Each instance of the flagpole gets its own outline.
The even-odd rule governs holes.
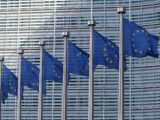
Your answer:
[[[3,70],[3,65],[4,57],[0,57],[0,90],[2,91],[2,79],[3,71],[2,68]],[[1,120],[1,109],[2,111],[1,106],[2,97],[2,93],[1,91],[0,94],[0,120]]]
[[[119,47],[120,51],[119,49],[119,93],[118,108],[118,120],[124,120],[124,64],[123,49],[124,34],[123,31],[123,14],[125,14],[125,8],[123,7],[121,7],[117,9],[118,13],[119,15],[120,13],[120,41],[119,45],[120,43]]]
[[[93,34],[94,26],[96,25],[95,21],[91,19],[91,21],[88,21],[88,25],[90,28],[90,49],[89,54],[90,52],[89,63],[89,96],[88,101],[89,99],[88,104],[89,104],[88,107],[89,107],[88,110],[88,120],[94,120],[94,102],[93,104],[94,100],[94,81],[93,66],[93,58],[94,44],[94,39]]]
[[[45,45],[43,41],[40,41],[39,45],[40,47],[40,65],[39,80],[39,93],[38,108],[38,120],[43,120],[43,55],[44,45]]]
[[[64,32],[62,33],[64,40],[64,57],[63,72],[63,86],[62,90],[63,88],[62,95],[62,120],[67,120],[67,88],[68,74],[68,63],[67,65],[68,61],[68,57],[67,59],[68,55],[67,52],[68,54],[68,42],[69,32]]]
[[[21,120],[21,99],[22,91],[21,82],[22,78],[21,80],[22,76],[22,57],[24,52],[23,49],[19,48],[18,50],[19,58],[19,67],[18,80],[18,97],[17,110],[17,120]]]

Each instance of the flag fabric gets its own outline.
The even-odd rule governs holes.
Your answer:
[[[25,58],[23,58],[22,61],[22,86],[26,86],[34,90],[40,91],[39,90],[39,71],[38,67],[33,64]],[[46,84],[44,80],[43,83],[43,94],[47,93],[46,92],[45,84]]]
[[[151,50],[149,52],[148,50],[148,55],[151,56],[155,57],[159,57],[158,47],[159,37],[155,35],[149,34],[149,38],[151,41],[150,40],[151,44],[150,42],[151,46]]]
[[[133,22],[128,21],[130,20],[124,19],[124,53],[130,56],[137,57],[139,58],[144,57],[148,55],[153,57],[157,57],[159,56],[158,49],[158,44],[159,38],[156,36],[151,34],[144,28]]]
[[[8,94],[8,93],[13,94],[11,95],[17,96],[18,92],[18,79],[4,64],[3,66],[3,70],[2,68],[3,73],[2,78],[2,101],[4,102],[6,98],[7,100]]]
[[[69,40],[68,43],[68,71],[71,73],[84,76],[89,76],[89,54],[84,51],[71,42]]]
[[[44,67],[43,72],[44,76],[44,80],[53,81],[60,83],[64,82],[63,81],[63,64],[51,55],[46,51],[44,49],[43,60],[44,58],[43,63],[44,61],[43,66],[44,64],[43,69]]]
[[[105,37],[103,36],[95,30],[94,31],[94,65],[104,65],[109,68],[114,69],[119,69],[119,49],[117,45],[116,47],[116,44],[109,40]],[[126,70],[126,65],[125,68]]]

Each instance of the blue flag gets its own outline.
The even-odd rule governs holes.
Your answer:
[[[25,58],[23,58],[22,61],[22,86],[26,86],[34,90],[40,91],[39,90],[39,70],[35,65],[30,62]],[[47,93],[46,92],[45,85],[45,81],[43,81],[43,94]]]
[[[8,94],[8,93],[13,94],[11,95],[17,96],[18,88],[18,78],[4,65],[3,64],[3,69],[2,84],[2,101],[4,102],[6,98],[7,100]]]
[[[112,69],[119,69],[119,48],[111,41],[106,38],[96,31],[94,29],[94,64],[97,65],[104,65]],[[125,68],[126,70],[126,65]]]
[[[43,73],[44,71],[44,80],[50,80],[60,83],[64,82],[63,81],[63,64],[47,52],[44,50],[44,58],[43,62],[44,68]]]
[[[68,70],[71,74],[72,73],[80,75],[89,76],[89,55],[84,51],[78,47],[74,44],[69,41],[68,42]]]
[[[144,57],[148,55],[153,57],[157,57],[159,56],[158,49],[158,43],[159,39],[158,37],[147,32],[147,30],[133,22],[131,22],[126,19],[124,19],[124,50],[125,54],[129,55],[130,56],[137,57],[139,58]]]

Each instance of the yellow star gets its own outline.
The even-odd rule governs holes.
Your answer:
[[[110,64],[111,63],[114,61],[110,60]]]
[[[148,51],[151,51],[151,48],[148,48]]]
[[[115,57],[118,58],[118,56],[119,55],[115,54]]]
[[[106,61],[109,61],[109,58],[106,58]]]
[[[141,50],[140,49],[139,54],[143,54],[143,51]]]
[[[137,49],[133,50],[137,53],[138,53],[138,50]]]

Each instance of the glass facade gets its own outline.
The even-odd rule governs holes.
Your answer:
[[[56,57],[63,62],[63,45],[64,41],[61,34],[66,30],[70,31],[70,40],[78,46],[87,52],[89,51],[89,28],[86,21],[90,20],[91,15],[91,11],[93,11],[93,16],[96,21],[95,29],[118,45],[119,45],[119,17],[117,13],[117,6],[125,6],[127,10],[125,17],[143,26],[150,32],[159,36],[160,34],[160,0],[93,0],[93,9],[91,10],[91,0],[0,0],[0,55],[5,55],[5,64],[18,76],[18,58],[17,51],[18,47],[22,47],[25,51],[24,57],[28,58],[35,65],[39,66],[39,47],[38,45],[39,41],[44,40],[46,44],[45,48],[48,52]],[[140,59],[127,57],[127,63],[128,69],[125,73],[125,120],[160,120],[160,58],[156,59],[151,57],[141,58]],[[103,66],[98,66],[94,73],[94,85],[95,89],[94,98],[94,105],[95,109],[94,112],[95,120],[117,120],[118,112],[117,113],[118,97],[118,71],[107,68]],[[68,88],[68,107],[67,116],[68,120],[87,120],[88,114],[88,78],[86,77],[75,75],[71,75],[71,79]],[[61,107],[62,85],[54,82],[47,82],[47,94],[44,98],[44,104],[43,108],[44,116],[44,120],[61,120]],[[24,99],[22,101],[22,120],[38,120],[38,92],[25,87]],[[16,111],[17,101],[16,97],[9,95],[8,99],[5,104],[2,105],[2,120],[16,120]],[[160,47],[158,46],[159,51],[160,51]]]

